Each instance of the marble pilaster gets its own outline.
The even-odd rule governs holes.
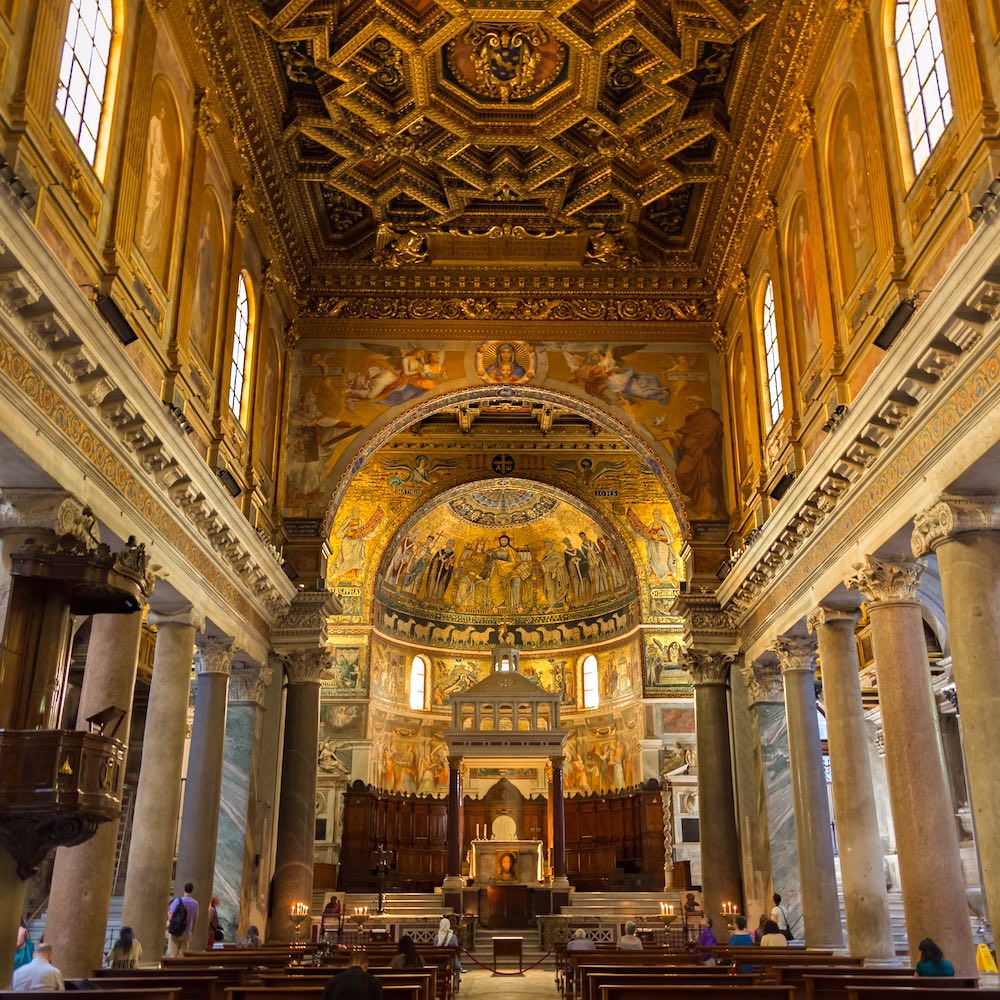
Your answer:
[[[850,954],[868,959],[892,959],[895,954],[884,874],[884,857],[881,844],[869,752],[869,742],[859,679],[859,661],[854,631],[858,613],[819,606],[808,617],[808,627],[816,633],[821,662],[836,825]]]
[[[726,923],[721,919],[723,901],[742,906],[742,893],[740,881],[740,853],[734,802],[727,687],[730,669],[735,657],[726,653],[689,647],[684,651],[684,663],[694,682],[703,894],[704,911],[713,918],[718,938],[724,939]]]
[[[269,941],[290,941],[295,939],[295,929],[289,917],[292,905],[298,903],[311,904],[313,881],[318,742],[321,676],[329,664],[329,653],[322,648],[280,654],[287,678],[284,736],[275,864],[272,892],[272,905],[267,937]]]
[[[262,853],[262,846],[256,842],[256,823],[259,757],[264,698],[273,673],[268,666],[234,662],[230,674],[228,711],[226,716],[221,798],[215,860],[214,890],[220,901],[218,909],[227,940],[231,941],[242,932],[254,875],[253,857]]]
[[[838,901],[830,814],[822,758],[815,691],[816,641],[812,636],[778,636],[773,643],[784,681],[790,764],[804,924],[804,938],[807,946],[840,948],[844,945]]]
[[[112,892],[119,819],[101,825],[90,839],[75,847],[59,847],[56,852],[46,923],[45,940],[52,944],[59,959],[59,967],[67,978],[87,978],[102,962],[105,939],[105,929]],[[93,616],[77,720],[77,730],[88,730],[87,718],[111,706],[125,712],[114,736],[128,745],[143,613],[116,615],[106,614]],[[124,767],[119,777],[119,794],[124,783]]]
[[[757,813],[762,821],[762,834],[766,838],[770,869],[770,885],[762,895],[765,909],[769,915],[771,893],[776,891],[782,895],[782,902],[796,937],[801,939],[803,933],[801,896],[799,888],[799,861],[796,837],[783,684],[780,669],[772,661],[740,666],[750,700],[750,718],[760,759],[761,781]]]
[[[204,628],[204,619],[189,608],[160,613],[150,611],[147,619],[157,630],[153,669],[143,739],[143,754],[136,794],[121,921],[132,927],[138,940],[142,942],[146,962],[157,962],[165,944],[165,914],[171,894],[171,881],[180,804],[186,717],[196,633]]]
[[[194,714],[185,783],[180,835],[175,874],[174,896],[182,896],[186,882],[194,883],[194,895],[201,905],[201,913],[206,915],[214,889],[215,855],[218,833],[224,750],[228,681],[235,648],[231,637],[209,637],[199,639],[195,661],[196,681]],[[192,940],[192,950],[201,950],[207,941],[207,919],[201,918],[196,926]]]
[[[997,780],[995,724],[1000,715],[1000,496],[947,496],[915,518],[912,548],[915,556],[933,552],[937,558],[950,641],[967,781],[987,911],[995,927],[1000,921],[1000,784]]]
[[[916,960],[919,940],[931,936],[954,964],[958,976],[976,974],[974,950],[960,862],[957,829],[944,769],[942,748],[932,690],[920,602],[916,599],[923,565],[907,559],[884,559],[868,556],[845,581],[846,587],[859,590],[867,598],[883,725],[883,733],[911,960]]]

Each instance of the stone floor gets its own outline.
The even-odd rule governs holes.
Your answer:
[[[466,970],[463,974],[458,1000],[522,1000],[537,998],[541,1000],[555,1000],[559,995],[555,986],[554,973],[551,968],[540,968],[529,971],[522,975],[494,976],[491,971],[475,967],[470,970],[466,959]]]

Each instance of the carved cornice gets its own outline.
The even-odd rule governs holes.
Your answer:
[[[159,611],[151,609],[147,616],[147,623],[159,629],[174,626],[188,628],[193,628],[195,632],[203,631],[205,627],[205,616],[189,606],[181,609]]]
[[[65,491],[52,489],[18,489],[5,487],[0,489],[0,533],[11,530],[42,530],[51,532],[57,536],[70,536],[78,540],[89,551],[95,550],[100,542],[100,535],[97,521],[90,509]]]
[[[676,602],[673,611],[679,616],[683,616],[685,620],[684,640],[686,645],[720,648],[729,652],[735,651],[738,645],[737,626],[735,618],[731,611],[721,609],[713,595],[694,594],[690,592],[681,596]]]
[[[815,673],[816,663],[817,641],[813,635],[804,636],[779,636],[775,638],[772,645],[778,659],[778,664],[782,674],[797,672]]]
[[[290,684],[320,684],[323,673],[332,667],[332,653],[325,649],[315,648],[278,654]]]
[[[799,142],[800,151],[804,152],[815,141],[815,118],[813,105],[803,96],[801,96],[797,108],[793,111],[789,123],[789,130]]]
[[[747,687],[751,706],[760,703],[782,703],[784,699],[784,688],[782,672],[776,664],[770,663],[762,663],[752,664],[744,661],[740,665],[740,673]]]
[[[731,667],[735,660],[734,655],[716,651],[689,647],[681,652],[682,662],[685,668],[691,675],[695,687],[704,686],[723,685],[727,683]]]
[[[312,591],[303,590],[296,595],[287,611],[276,621],[271,634],[272,645],[277,653],[311,649],[321,645],[326,639],[329,618],[341,612],[339,600],[334,593],[326,590]]]
[[[195,669],[198,676],[207,674],[216,675],[230,675],[232,661],[236,651],[233,638],[227,637],[203,636],[196,639],[197,654],[195,658]]]
[[[916,602],[920,579],[925,568],[922,563],[904,558],[894,559],[883,559],[869,555],[860,563],[855,564],[854,573],[845,578],[844,585],[850,589],[855,589],[861,592],[869,602],[879,603],[894,602]]]
[[[911,544],[913,555],[919,557],[935,551],[938,546],[962,533],[1000,530],[1000,496],[968,496],[942,495],[938,502],[915,516]]]
[[[860,617],[859,612],[855,610],[839,609],[820,605],[810,612],[807,618],[807,627],[810,633],[816,633],[822,627],[833,627],[848,626],[852,632]]]
[[[263,706],[265,695],[272,678],[272,671],[270,667],[262,665],[242,663],[237,663],[232,666],[230,676],[229,693],[228,697],[231,704],[251,704],[259,707]]]

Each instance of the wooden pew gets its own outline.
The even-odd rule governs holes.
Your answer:
[[[659,972],[647,971],[638,969],[626,971],[607,971],[599,969],[588,969],[583,976],[581,990],[581,1000],[599,1000],[601,988],[607,986],[660,986],[681,987],[714,985],[718,982],[727,986],[752,986],[755,978],[751,975],[738,975],[706,973],[705,969],[692,970],[692,972],[672,971],[665,975]]]
[[[321,997],[327,981],[348,966],[342,968],[330,969],[325,977],[316,979],[308,985],[280,986],[276,985],[232,987],[225,990],[227,1000],[316,1000]],[[418,993],[414,1000],[434,1000],[436,985],[435,969],[400,969],[376,968],[369,966],[368,971],[381,983],[384,992],[388,987],[415,987]]]
[[[265,967],[283,968],[300,959],[311,961],[313,953],[294,950],[263,949],[220,949],[172,958],[162,958],[161,969],[177,969],[202,966],[246,968],[267,966]]]
[[[948,987],[948,976],[944,981],[944,985],[937,985],[941,982],[937,977],[921,977],[916,979],[915,985],[911,987],[856,986],[850,987],[842,994],[843,1000],[969,1000],[970,994],[968,989]],[[1000,997],[1000,989],[977,989],[976,1000],[982,997]],[[935,984],[930,986],[931,978],[935,979]]]
[[[861,969],[854,975],[838,975],[832,976],[822,975],[805,977],[800,988],[800,993],[804,1000],[845,1000],[846,992],[854,988],[866,988],[885,989],[923,987],[936,990],[944,988],[966,990],[979,988],[979,977],[957,978],[919,978],[912,975],[899,975],[893,976],[879,975],[869,976],[867,970]]]
[[[779,985],[792,985],[805,989],[804,980],[808,977],[844,977],[862,975],[866,977],[911,977],[916,974],[912,966],[864,966],[859,969],[856,965],[845,966],[796,965],[792,964],[774,967],[775,979]]]
[[[655,986],[626,985],[602,986],[596,1000],[740,1000],[745,997],[751,1000],[795,1000],[793,987],[728,985],[712,983],[708,985],[678,986],[667,983]]]
[[[81,995],[85,995],[94,1000],[180,1000],[177,991],[169,989],[150,988],[117,990],[111,989],[100,989],[81,991]],[[28,994],[33,997],[50,998],[54,1000],[66,1000],[67,991],[39,991]],[[27,995],[23,992],[8,990],[1,990],[0,997],[21,1000]]]
[[[269,990],[293,989],[305,986],[314,987],[322,987],[333,976],[347,968],[346,964],[338,967],[312,969],[308,975],[289,975],[282,973],[267,972],[261,975],[261,986]],[[368,971],[383,983],[407,977],[427,983],[424,1000],[434,1000],[437,995],[438,967],[428,964],[424,968],[392,969],[369,964]],[[270,992],[264,1000],[270,1000]]]
[[[95,970],[99,972],[131,973],[133,975],[97,976],[89,982],[99,984],[98,989],[119,991],[124,989],[141,990],[152,988],[161,988],[176,991],[180,1000],[221,1000],[222,986],[217,978],[212,976],[207,969],[200,976],[182,975],[157,970],[125,969],[121,970]]]
[[[635,972],[641,974],[656,974],[664,977],[679,973],[714,977],[730,975],[730,970],[719,967],[698,965],[690,955],[677,955],[678,961],[665,962],[661,960],[653,962],[644,961],[642,952],[624,952],[603,954],[583,952],[569,954],[574,963],[572,988],[575,996],[582,999],[584,992],[583,980],[586,975],[595,970],[614,973]]]

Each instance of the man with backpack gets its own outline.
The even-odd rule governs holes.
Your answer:
[[[171,957],[183,956],[189,949],[196,926],[200,904],[191,896],[194,886],[189,882],[185,884],[183,896],[174,899],[168,909],[168,921],[167,930],[168,940],[166,956]]]

